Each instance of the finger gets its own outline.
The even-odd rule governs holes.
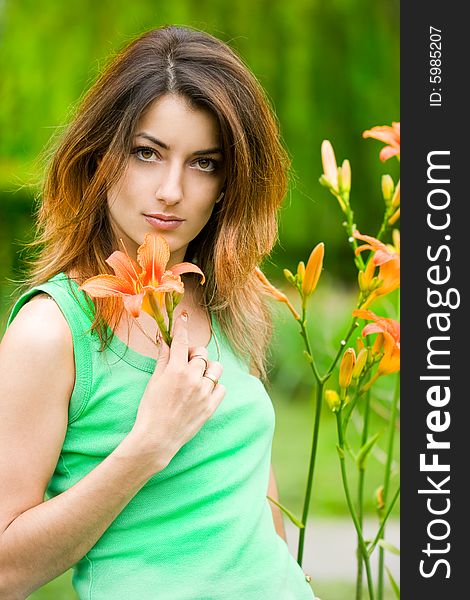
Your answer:
[[[187,364],[188,360],[188,315],[186,311],[183,311],[179,317],[175,321],[173,332],[173,337],[170,351],[169,364],[180,365]]]
[[[220,362],[214,361],[209,361],[208,366],[206,372],[217,379],[221,377],[223,370],[223,366]]]
[[[214,361],[210,361],[208,369],[205,372],[202,377],[207,382],[208,392],[216,388],[223,369],[222,365],[219,363]]]
[[[156,367],[154,373],[158,375],[164,370],[168,363],[170,355],[170,349],[168,345],[161,339],[158,350],[157,360]]]
[[[203,346],[199,346],[195,347],[189,347],[189,366],[197,371],[201,375],[205,372],[209,365],[208,354],[207,348]]]
[[[212,412],[211,415],[215,412],[225,396],[226,390],[224,386],[219,383],[214,389],[214,390],[210,397],[210,404]]]

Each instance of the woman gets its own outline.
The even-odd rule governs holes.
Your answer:
[[[28,288],[14,307],[0,352],[0,396],[1,400],[0,473],[6,492],[0,515],[0,598],[22,598],[75,564],[73,584],[80,598],[95,600],[141,599],[172,600],[302,600],[314,597],[304,575],[276,530],[265,493],[276,494],[270,464],[274,417],[270,400],[256,375],[265,376],[264,353],[270,334],[269,318],[254,271],[276,239],[276,211],[285,193],[287,160],[279,141],[277,126],[258,83],[234,53],[220,41],[204,33],[180,27],[166,27],[145,33],[118,55],[88,93],[53,156],[45,182],[39,214],[38,251]],[[171,349],[163,342],[156,344],[156,323],[145,313],[134,320],[123,308],[120,298],[96,298],[93,304],[79,286],[98,273],[113,273],[106,261],[122,241],[130,257],[136,260],[139,246],[157,232],[167,241],[167,270],[184,261],[198,265],[183,268],[184,297],[176,309]],[[276,515],[277,528],[282,534],[282,520]],[[194,274],[200,267],[207,281]]]

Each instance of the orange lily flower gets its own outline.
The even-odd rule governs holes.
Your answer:
[[[295,309],[285,294],[277,288],[271,284],[267,278],[261,270],[257,266],[255,269],[255,274],[262,285],[263,291],[275,299],[286,304],[296,320],[300,320],[300,316]]]
[[[367,324],[362,333],[362,337],[374,333],[382,333],[391,336],[398,345],[400,341],[400,325],[396,320],[389,318],[378,316],[370,310],[359,309],[355,309],[351,315],[367,320],[373,321],[373,323]]]
[[[364,336],[375,333],[383,335],[383,348],[384,354],[379,364],[378,371],[368,384],[368,387],[381,375],[389,374],[398,371],[400,367],[400,325],[396,320],[378,316],[370,310],[356,309],[352,314],[357,317],[373,321],[364,327],[361,335]]]
[[[203,272],[194,264],[185,262],[175,265],[168,270],[166,268],[170,255],[169,245],[165,238],[156,234],[146,233],[144,242],[137,250],[137,263],[126,253],[117,250],[105,260],[114,271],[116,275],[100,275],[87,279],[79,288],[91,296],[99,298],[117,296],[121,297],[126,310],[132,317],[138,317],[142,310],[146,311],[160,323],[162,319],[161,310],[164,304],[165,294],[172,294],[173,306],[178,303],[184,292],[184,285],[179,275],[189,272],[199,273],[202,277],[201,285],[205,280]]]
[[[392,122],[392,126],[377,126],[363,132],[363,137],[376,139],[387,144],[380,152],[380,160],[384,162],[393,156],[397,156],[398,160],[400,159],[400,122]]]
[[[369,250],[375,253],[372,259],[374,265],[380,267],[378,277],[380,284],[376,289],[371,292],[363,306],[367,306],[378,297],[385,295],[397,289],[400,285],[400,254],[396,252],[394,247],[388,246],[371,236],[362,235],[357,230],[353,232],[353,237],[369,243],[358,247],[356,250],[356,255],[365,250]],[[366,270],[368,280],[372,280],[373,275],[367,267]]]
[[[365,250],[369,250],[375,252],[373,259],[375,265],[379,266],[393,260],[399,260],[399,255],[393,247],[392,251],[391,248],[382,242],[371,236],[361,234],[357,229],[353,233],[354,238],[367,242],[367,244],[360,246],[356,249],[356,255]]]

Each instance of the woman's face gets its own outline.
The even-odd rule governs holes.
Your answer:
[[[179,96],[168,94],[153,102],[140,118],[133,136],[131,153],[126,169],[119,180],[108,188],[108,205],[112,226],[118,238],[122,238],[129,253],[135,257],[138,246],[143,243],[146,232],[156,232],[164,236],[169,243],[171,254],[169,266],[183,261],[188,244],[197,236],[209,219],[224,182],[224,168],[217,121],[213,114],[204,109],[191,107],[185,99]]]

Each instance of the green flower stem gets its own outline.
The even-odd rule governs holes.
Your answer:
[[[373,552],[380,539],[383,539],[384,535],[384,530],[386,522],[400,494],[400,487],[398,487],[395,493],[390,502],[386,512],[384,513],[381,524],[374,540],[369,546],[368,551],[369,557]]]
[[[336,413],[339,452],[339,456],[343,486],[349,511],[355,527],[358,539],[358,544],[365,566],[368,585],[369,596],[370,600],[374,600],[374,589],[370,565],[370,558],[364,540],[362,533],[362,529],[352,502],[347,476],[344,454],[344,440],[342,426],[341,410]]]
[[[302,308],[302,316],[299,322],[301,330],[300,333],[304,341],[305,347],[307,352],[312,360],[308,362],[310,363],[315,378],[318,383],[322,383],[322,379],[318,372],[318,370],[314,361],[309,340],[308,333],[306,327],[306,308],[304,305]]]
[[[358,323],[356,318],[354,318],[346,335],[342,340],[343,343],[341,344],[339,349],[333,361],[327,371],[323,377],[317,377],[323,384],[328,380],[332,373],[335,367],[345,348],[347,342],[357,327]]]
[[[162,314],[158,305],[158,303],[155,299],[152,294],[149,294],[149,302],[151,306],[154,318],[156,321],[159,329],[162,335],[163,339],[169,347],[171,344],[171,336],[169,331],[167,330],[163,315]]]
[[[363,259],[361,255],[356,255],[356,251],[358,247],[358,243],[356,239],[353,235],[355,229],[354,218],[354,214],[348,203],[348,209],[346,215],[347,220],[345,226],[348,236],[348,242],[351,238],[352,241],[350,242],[355,256],[354,261],[358,269],[362,271],[365,269],[365,265]]]
[[[365,466],[359,467],[358,488],[358,498],[357,502],[358,510],[358,520],[361,530],[363,530],[363,521],[364,513],[363,509],[364,501]],[[361,600],[362,596],[363,561],[360,549],[360,542],[358,536],[357,543],[357,567],[356,590],[356,600]],[[367,443],[369,426],[370,406],[370,395],[367,391],[365,401],[363,423],[363,428],[361,440],[361,448]]]
[[[304,527],[299,532],[299,537],[297,559],[298,564],[302,566],[305,532],[307,522],[313,479],[316,455],[317,451],[320,418],[322,405],[323,390],[324,384],[319,380],[316,390],[316,400],[314,424],[310,459],[308,471],[307,484],[301,521]]]
[[[343,430],[343,435],[346,436],[347,429],[349,424],[350,418],[359,398],[359,394],[356,392],[353,397],[348,404],[346,409],[343,409],[345,413],[342,424]]]
[[[358,246],[357,240],[352,235],[355,229],[354,218],[354,214],[350,205],[349,192],[336,190],[330,187],[330,191],[337,199],[343,213],[346,217],[346,221],[343,222],[343,226],[345,227],[348,237],[352,239],[351,243],[355,256],[354,262],[359,270],[364,270],[365,265],[361,256],[360,255],[356,256],[356,250]]]
[[[383,221],[378,232],[376,236],[376,239],[380,241],[389,227],[388,222],[388,221],[397,209],[398,207],[394,208],[390,206],[385,209]]]
[[[389,434],[387,452],[387,456],[384,475],[383,498],[385,506],[387,503],[387,499],[389,488],[392,467],[394,442],[396,431],[396,421],[398,410],[398,406],[400,387],[400,377],[398,372],[397,374],[389,424]],[[379,548],[378,575],[378,600],[381,600],[383,596],[384,574],[384,548]],[[386,517],[380,515],[382,534],[382,538],[384,535],[384,529]]]
[[[174,304],[172,296],[170,294],[166,294],[165,299],[166,308],[168,317],[168,332],[171,337],[172,328],[173,324]]]
[[[395,387],[389,422],[389,431],[387,451],[387,456],[384,473],[383,501],[385,506],[387,505],[387,499],[389,488],[392,467],[393,457],[394,443],[396,432],[396,420],[398,412],[398,405],[400,393],[400,375],[398,371],[396,375]],[[384,563],[385,559],[384,550],[382,546],[379,550],[378,565],[377,590],[378,594],[378,600],[382,600],[383,596],[384,578]],[[381,515],[379,510],[382,531],[381,535],[383,539],[385,531],[385,518]],[[397,300],[397,311],[399,319],[400,307],[400,294],[398,291]]]

